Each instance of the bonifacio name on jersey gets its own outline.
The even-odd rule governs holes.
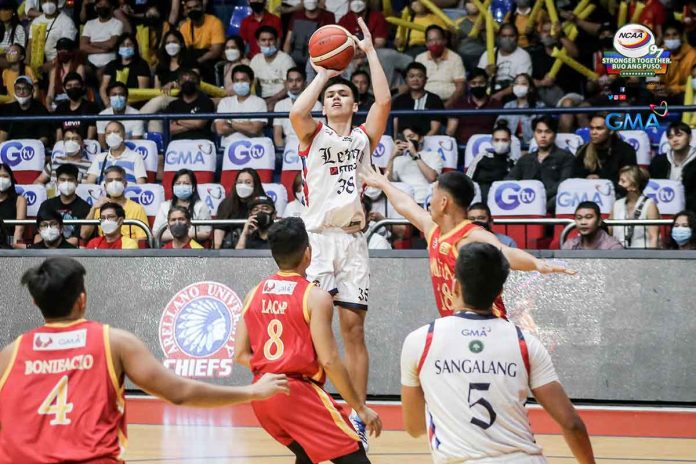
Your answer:
[[[471,374],[489,374],[507,376],[513,378],[517,376],[518,371],[518,367],[517,363],[511,362],[512,363],[481,360],[461,359],[438,359],[434,361],[435,375],[446,374],[454,374],[458,373]]]

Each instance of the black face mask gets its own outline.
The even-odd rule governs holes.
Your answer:
[[[250,2],[249,5],[253,12],[258,14],[262,12],[264,10],[265,6],[266,5],[262,2]]]
[[[472,86],[471,88],[470,86],[470,91],[473,96],[480,99],[485,97],[486,95],[486,86]]]
[[[188,96],[196,95],[198,86],[197,82],[189,81],[185,81],[180,86],[182,94]]]
[[[271,226],[273,222],[272,215],[268,213],[264,212],[260,212],[256,214],[257,225],[259,229],[265,231]]]
[[[609,37],[605,37],[605,38],[600,39],[599,44],[600,42],[600,50],[609,50],[613,49],[613,38]]]
[[[96,14],[102,19],[106,19],[110,17],[111,15],[111,8],[107,7],[99,7],[95,8],[95,10]]]
[[[616,198],[623,198],[627,196],[628,192],[626,188],[620,185],[616,185],[615,190]]]
[[[198,21],[202,19],[204,14],[202,10],[199,10],[195,9],[197,10],[192,10],[188,12],[188,17],[193,21]]]
[[[75,87],[77,88],[71,88],[66,90],[66,93],[71,100],[75,101],[81,99],[84,94],[84,89],[80,87]]]

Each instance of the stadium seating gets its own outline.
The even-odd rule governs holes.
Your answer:
[[[152,183],[156,181],[158,166],[158,156],[157,145],[154,141],[143,139],[139,140],[130,140],[125,142],[126,146],[130,149],[135,151],[142,156],[147,174],[147,182]]]
[[[15,187],[16,192],[27,200],[27,218],[34,218],[37,216],[40,205],[47,199],[47,193],[45,187],[39,184],[29,184],[21,185],[17,184]]]
[[[284,148],[281,175],[281,183],[285,186],[288,197],[288,201],[293,201],[295,198],[295,193],[293,190],[293,184],[297,174],[302,172],[303,166],[302,161],[298,154],[298,141],[296,137],[288,137]]]
[[[104,189],[101,185],[95,184],[78,184],[76,191],[76,194],[85,201],[91,206],[100,198],[106,194]]]
[[[546,192],[542,182],[534,180],[524,181],[498,181],[493,183],[490,188],[487,203],[494,218],[544,218],[546,214]],[[539,242],[544,236],[544,226],[540,225],[527,226],[523,225],[513,225],[509,226],[493,225],[494,232],[504,233],[512,237],[520,247],[537,248]]]
[[[84,139],[83,142],[84,148],[84,152],[89,160],[93,161],[97,154],[101,153],[102,151],[98,141],[90,139]],[[65,157],[64,147],[64,143],[62,140],[56,142],[53,147],[51,151],[51,158],[61,157]]]
[[[165,191],[166,198],[170,200],[172,193],[172,181],[175,174],[178,170],[185,168],[195,171],[198,183],[209,183],[215,181],[216,161],[216,151],[213,142],[206,140],[177,140],[169,143],[166,150],[164,167],[163,184]]]
[[[667,133],[663,132],[660,137],[657,152],[657,154],[666,154],[669,150],[669,143],[667,137]],[[696,128],[692,128],[692,134],[690,144],[692,147],[696,147]]]
[[[197,189],[200,198],[208,207],[211,213],[211,217],[214,218],[217,216],[218,208],[220,204],[225,198],[225,189],[221,184],[213,183],[208,183],[206,184],[198,184]]]
[[[130,200],[140,204],[144,209],[147,216],[150,227],[152,227],[161,203],[165,201],[164,187],[159,184],[130,184],[125,188],[124,195]]]
[[[393,152],[394,148],[394,141],[391,136],[387,135],[383,135],[381,138],[379,143],[372,154],[372,161],[375,166],[383,170],[387,167],[390,157]]]
[[[627,130],[618,132],[619,136],[626,142],[632,146],[636,151],[637,165],[644,167],[648,167],[652,158],[652,153],[650,140],[648,135],[645,131],[639,130]]]
[[[288,203],[288,194],[285,187],[281,184],[277,183],[263,183],[262,185],[264,190],[269,197],[274,200],[277,217],[283,217],[283,214]]]
[[[615,199],[614,187],[611,181],[606,179],[593,179],[571,178],[560,183],[557,191],[555,216],[558,218],[565,218],[572,219],[578,204],[584,201],[592,201],[598,204],[602,217],[606,218],[610,215]],[[558,225],[554,227],[554,234],[550,248],[560,248],[560,239],[561,233],[565,227],[564,225]],[[575,234],[574,230],[570,235]]]
[[[492,134],[473,134],[467,142],[465,149],[465,155],[464,166],[466,167],[470,166],[475,157],[486,150],[492,150]],[[521,142],[516,136],[512,136],[511,145],[510,159],[515,161],[521,157]]]
[[[15,178],[17,184],[30,184],[40,175],[43,170],[45,161],[45,150],[42,142],[34,139],[18,139],[14,140],[10,140],[0,143],[0,158],[2,163],[6,164],[12,168]]]
[[[557,133],[556,136],[555,144],[560,148],[570,152],[574,155],[576,154],[581,145],[585,143],[582,137],[576,134],[570,133]],[[537,145],[534,139],[532,139],[529,144],[529,151],[532,152],[537,150]]]
[[[423,151],[436,151],[441,157],[444,163],[443,172],[451,171],[457,169],[458,155],[458,145],[455,138],[447,136],[441,136],[428,136],[424,137],[423,146]]]
[[[221,182],[226,188],[227,194],[229,194],[234,184],[239,170],[246,168],[252,168],[257,171],[262,182],[271,182],[275,166],[275,149],[272,139],[265,137],[260,137],[256,138],[246,138],[232,141],[226,148],[222,165]]]

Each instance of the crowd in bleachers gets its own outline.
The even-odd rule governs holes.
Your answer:
[[[357,35],[359,16],[367,22],[392,89],[394,110],[493,109],[529,108],[530,114],[455,116],[395,116],[374,155],[375,164],[391,173],[389,178],[427,207],[432,184],[443,171],[462,168],[477,184],[481,223],[526,248],[560,247],[558,228],[538,226],[509,231],[494,224],[493,217],[571,217],[577,221],[576,248],[596,248],[600,242],[628,248],[696,248],[692,234],[696,204],[696,138],[691,138],[691,116],[672,113],[650,130],[612,131],[607,125],[607,114],[567,113],[540,117],[533,108],[599,106],[615,111],[619,106],[656,103],[683,104],[688,85],[696,89],[696,2],[688,0],[648,0],[638,8],[637,21],[653,29],[657,43],[672,53],[667,73],[651,78],[610,76],[601,61],[601,50],[611,49],[617,22],[614,2],[594,2],[590,15],[579,14],[575,0],[555,1],[561,20],[555,23],[544,7],[533,17],[534,0],[496,1],[495,50],[486,50],[486,24],[474,1],[435,0],[451,20],[432,13],[419,2],[391,2],[392,13],[376,1],[344,0],[236,3],[228,25],[220,20],[229,3],[200,0],[26,0],[0,0],[0,64],[3,92],[0,115],[17,117],[0,125],[0,219],[36,218],[36,227],[5,227],[0,241],[18,247],[138,248],[145,235],[136,227],[123,226],[123,219],[141,219],[168,247],[264,248],[265,226],[275,217],[301,214],[303,193],[296,139],[288,119],[253,116],[265,112],[287,113],[314,72],[308,60],[308,37],[321,25],[337,23]],[[357,86],[359,110],[368,110],[374,99],[365,57],[359,51],[343,74]],[[423,240],[408,226],[391,226],[372,235],[375,248],[422,246]],[[166,131],[162,122],[118,118],[130,114],[218,112],[222,118],[170,120]],[[380,219],[398,217],[379,191],[363,195],[370,228]],[[654,219],[673,218],[674,228],[647,226],[602,228],[601,219]],[[599,76],[592,80],[567,65],[553,71],[557,47]],[[244,226],[192,226],[190,220],[244,219]],[[101,227],[63,225],[62,219],[101,219]],[[391,14],[414,23],[415,29],[395,29],[385,18]],[[31,116],[55,114],[65,117],[55,124],[33,120]],[[98,114],[114,116],[112,121],[91,121],[72,117]],[[250,113],[249,119],[225,118],[226,113]],[[627,14],[630,19],[638,4],[630,0]],[[574,211],[589,200],[597,206]]]

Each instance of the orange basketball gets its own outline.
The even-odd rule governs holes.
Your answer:
[[[309,40],[308,46],[310,58],[314,64],[329,69],[341,71],[347,67],[354,57],[355,51],[355,44],[352,38],[346,29],[337,25],[326,25],[316,30],[312,35]]]

